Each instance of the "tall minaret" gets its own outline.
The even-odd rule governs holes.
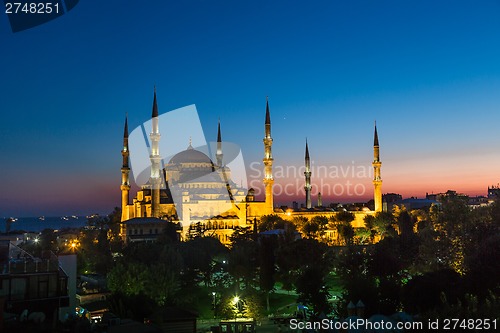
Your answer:
[[[219,119],[218,125],[217,144],[216,159],[217,167],[222,167],[223,160],[222,143],[221,136],[220,121]]]
[[[381,170],[381,164],[379,150],[379,143],[376,123],[375,121],[374,140],[374,160],[372,164],[374,169],[374,177],[373,181],[374,189],[374,196],[375,212],[382,212],[382,192],[381,185],[382,187]]]
[[[322,203],[322,196],[320,191],[318,194],[318,207],[322,207],[323,206]]]
[[[129,174],[130,170],[129,165],[129,160],[128,131],[128,117],[126,117],[125,122],[123,140],[123,147],[121,152],[123,160],[121,169],[122,177],[121,184],[120,188],[122,193],[122,207],[121,220],[122,222],[129,219],[128,209],[130,185],[129,180]]]
[[[306,138],[305,157],[305,170],[304,174],[305,178],[305,185],[304,187],[306,195],[306,208],[308,209],[312,208],[311,197],[311,179],[310,160],[308,146],[307,140]]]
[[[159,143],[160,137],[158,119],[158,110],[156,92],[156,86],[154,92],[154,97],[152,111],[152,132],[150,133],[151,151],[150,157],[151,163],[151,175],[150,179],[152,200],[151,207],[151,217],[159,217],[160,213],[160,196],[161,176],[160,165],[161,159],[159,151]]]
[[[273,185],[274,181],[272,171],[272,167],[273,161],[271,149],[273,141],[271,134],[271,126],[269,106],[268,102],[268,98],[266,96],[266,108],[265,131],[265,136],[263,140],[264,144],[265,151],[265,155],[263,160],[264,166],[264,178],[263,180],[265,188],[265,209],[267,214],[271,214],[274,212],[273,201]]]

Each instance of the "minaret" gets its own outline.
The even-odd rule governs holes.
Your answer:
[[[129,174],[130,170],[129,165],[129,160],[128,131],[128,119],[126,116],[125,122],[123,140],[123,147],[121,152],[123,160],[121,169],[122,177],[121,184],[120,188],[122,193],[122,207],[121,220],[122,222],[129,219],[128,209],[130,185],[129,180]]]
[[[159,217],[160,213],[160,197],[161,175],[160,165],[161,159],[159,151],[159,143],[160,137],[158,119],[158,110],[156,92],[156,86],[154,92],[154,97],[152,111],[152,132],[150,133],[151,151],[150,157],[151,163],[151,175],[150,179],[152,200],[151,205],[151,217]]]
[[[223,159],[222,144],[221,135],[220,122],[220,118],[218,124],[217,144],[216,159],[217,167],[220,168],[222,167]]]
[[[318,207],[322,207],[322,196],[320,191],[318,194]]]
[[[305,178],[305,185],[304,187],[306,195],[306,208],[308,209],[312,208],[311,197],[311,179],[310,160],[308,146],[307,140],[306,138],[305,157],[305,170],[304,174]]]
[[[266,96],[266,108],[265,131],[265,136],[263,140],[264,144],[265,151],[265,155],[263,160],[264,166],[264,177],[263,181],[265,188],[265,210],[267,214],[271,214],[274,212],[273,201],[273,185],[274,181],[272,171],[272,167],[273,161],[271,148],[272,146],[273,140],[271,136],[271,126],[269,106],[268,102],[268,98]]]
[[[372,164],[374,169],[374,177],[373,181],[374,189],[374,196],[375,212],[382,212],[382,192],[381,188],[382,184],[381,173],[381,164],[379,150],[379,143],[376,123],[375,121],[374,140],[374,160]]]

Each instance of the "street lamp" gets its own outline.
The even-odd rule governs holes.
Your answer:
[[[213,300],[213,306],[214,316],[214,320],[216,317],[216,292],[212,292]]]
[[[235,322],[238,315],[240,308],[239,310],[239,305],[240,299],[236,294],[232,300],[233,305],[235,309],[234,308],[235,312]]]

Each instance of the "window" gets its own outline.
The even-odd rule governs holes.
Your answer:
[[[68,295],[67,284],[67,278],[65,277],[60,277],[59,280],[59,295],[63,296],[67,296]]]
[[[27,282],[25,278],[15,278],[11,280],[11,299],[14,300],[20,300],[25,299],[26,291],[26,286]]]
[[[38,282],[38,297],[41,298],[47,298],[48,296],[48,281],[47,277],[44,277],[40,276]]]

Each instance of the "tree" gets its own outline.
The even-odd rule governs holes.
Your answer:
[[[257,262],[257,244],[253,233],[250,229],[236,228],[235,229],[231,237],[231,250],[229,254],[228,267],[227,265],[228,271],[235,280],[237,285],[238,290],[242,287],[241,283],[245,287],[252,286],[255,282]]]
[[[228,250],[219,240],[213,237],[199,237],[186,242],[184,242],[179,244],[179,248],[184,264],[184,274],[190,277],[194,282],[203,281],[206,287],[210,286],[212,283],[212,276],[215,271],[215,263],[214,261],[216,257],[222,254],[227,254]]]
[[[285,221],[285,220],[276,214],[269,214],[271,215],[266,215],[262,216],[260,222],[258,226],[258,230],[259,232],[278,229],[284,229]]]
[[[351,222],[354,221],[355,217],[351,212],[346,211],[342,211],[335,215],[330,218],[330,228],[336,229],[339,236],[338,245],[350,245],[353,243],[353,239],[355,234],[354,228],[352,227]]]
[[[140,263],[117,263],[107,275],[107,285],[111,292],[128,296],[133,296],[141,294],[145,294],[145,285],[148,278],[147,273],[147,266]]]
[[[340,317],[347,317],[347,306],[350,301],[355,303],[360,299],[365,305],[365,315],[369,316],[377,311],[378,305],[379,297],[375,278],[370,274],[370,270],[372,258],[370,254],[366,248],[350,246],[342,248],[336,257],[335,264],[336,271],[342,284],[344,290],[340,299],[334,311]]]
[[[47,229],[49,228],[42,230],[41,235],[40,233],[39,239],[40,249],[43,251],[51,251],[55,253],[59,252],[58,251],[57,240],[57,235],[53,229]]]
[[[145,285],[144,294],[156,302],[159,306],[170,305],[176,303],[176,297],[181,287],[181,281],[179,273],[175,268],[163,262],[161,262],[153,266],[148,267],[147,272],[148,274],[146,279],[147,283]],[[183,293],[183,298],[177,300],[184,302],[188,301],[188,294]]]
[[[355,240],[356,244],[362,245],[365,244],[369,243],[370,240],[372,236],[372,233],[370,229],[366,228],[356,228],[354,231]]]
[[[354,222],[355,217],[353,213],[346,211],[342,211],[333,216],[333,218],[334,220],[343,224],[350,224],[353,220]]]
[[[329,293],[327,289],[325,280],[327,272],[325,272],[321,267],[309,266],[304,268],[300,275],[298,276],[296,284],[297,286],[297,293],[299,294],[298,301],[308,305],[311,305],[315,314],[318,315],[321,313],[328,313],[331,311],[331,307],[328,301]]]
[[[113,261],[108,236],[108,230],[102,225],[97,229],[83,229],[80,233],[79,237],[80,245],[78,249],[78,253],[81,257],[84,265],[80,270],[101,274],[107,274],[112,266]]]
[[[454,195],[442,197],[440,209],[433,208],[430,213],[432,226],[436,233],[437,254],[443,267],[449,267],[458,272],[464,272],[464,251],[468,241],[468,231],[471,227],[471,212],[467,205],[466,199],[462,197]]]
[[[354,229],[351,224],[339,224],[337,227],[338,233],[342,240],[344,245],[350,245],[353,243],[353,239],[355,234]]]
[[[302,232],[309,238],[316,238],[320,240],[326,229],[328,224],[328,218],[324,216],[314,216],[311,220],[306,222],[302,226]]]
[[[387,237],[393,237],[397,234],[394,227],[395,221],[393,214],[389,212],[377,212],[373,220],[369,223],[373,223],[373,228],[382,238]]]
[[[373,243],[374,240],[377,233],[377,232],[374,225],[375,217],[372,215],[366,215],[364,218],[364,224],[366,228],[370,231],[370,235],[369,237],[371,242]]]
[[[397,216],[398,229],[400,234],[398,239],[399,241],[399,251],[401,255],[400,258],[404,266],[410,266],[414,262],[417,255],[420,242],[417,236],[414,232],[414,226],[416,219],[412,217],[406,209],[401,209]]]
[[[296,229],[301,230],[302,230],[302,227],[310,220],[306,217],[302,216],[295,216],[294,218],[293,216],[292,223],[295,227],[296,225]]]
[[[127,247],[127,250],[107,275],[109,290],[115,294],[124,295],[128,297],[133,296],[144,296],[155,302],[158,306],[179,304],[188,300],[191,294],[184,291],[194,284],[183,274],[184,270],[182,258],[177,248],[178,244],[173,244],[169,243],[165,244],[154,243],[154,244],[141,243],[136,245]],[[187,285],[188,288],[181,289]]]
[[[119,207],[115,207],[113,211],[108,215],[107,224],[109,229],[108,232],[109,245],[111,253],[116,253],[120,252],[123,248],[124,244],[121,236],[120,235],[121,210]]]
[[[306,300],[312,295],[309,290],[309,286],[305,276],[309,276],[314,268],[315,274],[320,274],[316,277],[320,280],[315,280],[314,283],[320,283],[317,281],[324,281],[331,268],[332,262],[328,246],[314,239],[307,238],[305,239],[300,239],[290,243],[283,243],[277,251],[276,259],[277,267],[277,279],[283,284],[283,288],[290,291],[294,286],[298,288],[297,292],[303,292]],[[322,290],[317,290],[318,293],[322,293]]]
[[[274,290],[275,278],[275,251],[276,237],[262,237],[259,241],[259,285],[261,290],[265,293],[266,297],[266,307],[267,311],[270,311],[269,297],[271,292]]]
[[[420,313],[435,309],[441,306],[443,297],[452,304],[456,303],[464,292],[462,281],[460,275],[451,269],[445,269],[427,273],[415,277],[404,286],[402,294],[402,301],[406,311],[413,313]]]

